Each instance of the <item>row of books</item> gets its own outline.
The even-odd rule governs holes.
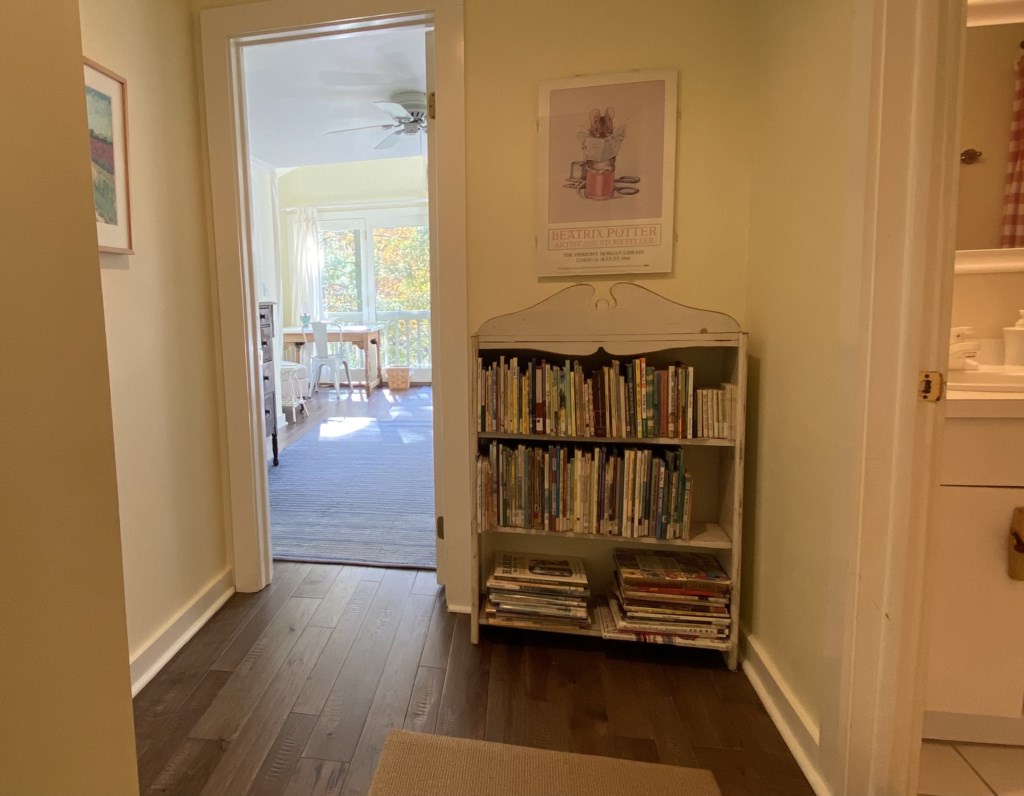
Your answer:
[[[719,388],[703,388],[696,391],[697,418],[696,422],[697,436],[705,438],[736,439],[736,419],[735,415],[736,399],[736,385],[724,384]]]
[[[645,551],[615,550],[615,580],[612,591],[598,608],[597,615],[603,637],[722,649],[728,648],[731,628],[731,580],[713,555],[678,551]]]
[[[685,470],[683,449],[580,448],[561,445],[511,445],[495,441],[488,446],[488,453],[477,458],[477,526],[482,529],[505,527],[548,531],[665,539],[689,539],[690,530],[692,479]]]
[[[486,582],[487,592],[485,611],[489,624],[511,627],[553,629],[577,629],[590,627],[591,621],[588,605],[590,590],[582,558],[523,553],[500,552],[495,554],[494,567]]]
[[[556,363],[541,359],[521,360],[503,355],[488,365],[479,357],[477,383],[479,432],[608,438],[692,438],[706,436],[704,427],[698,424],[698,409],[693,367],[678,362],[659,369],[649,365],[643,356],[624,363],[617,360],[586,373],[578,360]],[[730,390],[731,400],[735,402],[735,392]]]

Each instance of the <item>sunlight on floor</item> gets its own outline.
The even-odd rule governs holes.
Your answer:
[[[323,421],[319,430],[319,439],[335,439],[350,435],[370,426],[376,422],[373,418],[365,417],[345,417],[343,418],[328,418]]]

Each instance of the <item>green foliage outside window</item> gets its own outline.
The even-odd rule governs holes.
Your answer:
[[[341,231],[325,231],[320,234],[323,247],[323,260],[322,283],[324,309],[326,313],[357,312],[362,309],[361,270],[357,236],[359,231],[349,230]]]
[[[406,226],[402,227],[376,227],[373,233],[376,268],[376,307],[378,312],[430,310],[429,236],[427,226]]]

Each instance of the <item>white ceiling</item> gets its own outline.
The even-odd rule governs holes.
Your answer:
[[[324,136],[329,130],[392,123],[393,119],[372,103],[377,100],[389,100],[396,91],[425,91],[425,50],[423,29],[414,27],[249,46],[244,51],[245,88],[251,154],[278,168],[426,154],[425,134],[400,136],[395,147],[376,151],[373,147],[392,132],[382,128]]]

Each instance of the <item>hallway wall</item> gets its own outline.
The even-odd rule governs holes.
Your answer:
[[[745,325],[752,132],[751,106],[752,32],[746,4],[702,2],[636,3],[627,10],[616,0],[592,0],[583,14],[577,4],[524,0],[502,2],[467,0],[465,11],[468,289],[471,333],[487,318],[528,307],[575,281],[601,282],[636,281],[676,301],[728,313]],[[582,74],[600,74],[640,69],[674,69],[678,71],[674,271],[636,279],[632,276],[537,279],[534,259],[538,82]]]
[[[5,191],[0,192],[0,312],[4,320],[4,372],[0,379],[0,404],[3,414],[3,454],[0,460],[0,623],[4,637],[0,659],[0,795],[19,796],[136,794],[137,786],[118,517],[114,446],[83,83],[78,7],[75,0],[52,0],[44,11],[5,9],[0,30],[0,63],[8,76],[2,93],[7,114],[0,130]],[[42,354],[57,353],[60,360],[47,360],[61,379],[40,381]],[[13,336],[20,331],[32,332],[26,340]]]
[[[208,245],[208,225],[193,44],[193,20],[184,1],[141,3],[128,0],[81,0],[82,47],[86,55],[127,79],[131,191],[135,255],[100,255],[116,454],[130,654],[133,659],[167,640],[160,635],[187,609],[218,585],[230,561],[225,537],[221,405],[219,388],[218,333],[213,308],[215,277]]]
[[[855,390],[843,391],[856,356],[858,307],[863,260],[865,161],[868,135],[867,84],[869,70],[857,68],[870,45],[869,9],[855,0],[822,4],[804,0],[760,4],[755,15],[757,70],[751,77],[757,91],[751,115],[756,119],[752,173],[750,251],[747,273],[751,375],[745,515],[746,546],[744,623],[750,648],[760,655],[793,713],[795,731],[805,734],[815,756],[820,742],[827,756],[837,736],[844,629],[837,618],[846,590],[832,577],[852,565],[843,558],[858,519],[841,500],[854,482],[854,462],[842,458],[847,436],[853,434],[853,412],[844,415]]]

